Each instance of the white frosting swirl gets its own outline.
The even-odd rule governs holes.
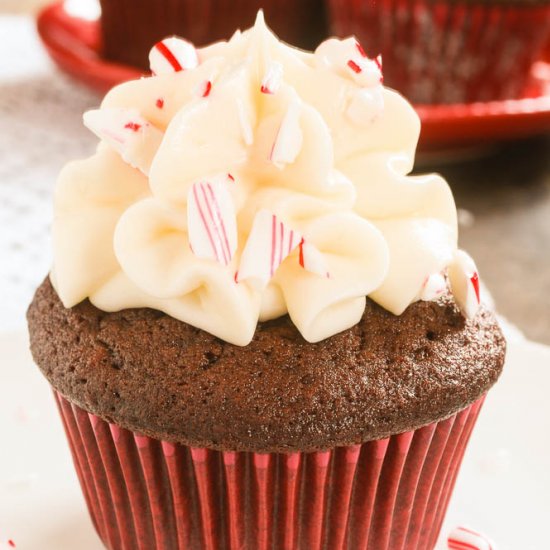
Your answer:
[[[451,263],[457,247],[456,207],[446,181],[436,175],[410,177],[420,125],[413,108],[399,94],[380,85],[379,61],[366,59],[354,39],[325,41],[312,55],[280,43],[267,29],[260,14],[254,28],[223,42],[198,50],[198,65],[192,69],[167,72],[115,87],[102,102],[101,115],[87,114],[87,125],[103,139],[94,157],[69,164],[61,173],[55,199],[53,283],[66,308],[87,299],[106,312],[133,307],[153,307],[232,343],[246,346],[252,339],[257,323],[288,313],[305,339],[314,343],[355,325],[363,314],[367,295],[397,315],[420,296],[427,277],[442,272]],[[261,243],[270,248],[271,265],[258,258],[269,258]],[[273,228],[266,227],[267,212],[272,214]]]

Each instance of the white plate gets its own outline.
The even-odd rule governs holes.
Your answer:
[[[507,366],[501,380],[489,395],[467,452],[443,533],[447,533],[449,527],[466,524],[491,536],[497,543],[499,550],[543,550],[548,547],[547,524],[550,513],[550,402],[547,397],[550,380],[550,348],[517,340],[510,341]],[[19,550],[101,550],[102,546],[97,538],[88,518],[51,394],[47,385],[33,364],[27,349],[27,339],[22,333],[0,335],[0,438],[0,549],[9,549],[8,540],[13,540]]]

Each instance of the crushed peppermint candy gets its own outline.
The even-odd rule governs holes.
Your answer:
[[[163,138],[164,134],[147,120],[135,109],[105,108],[86,112],[83,117],[84,125],[119,153],[124,161],[133,167],[148,175],[152,161]]]
[[[206,97],[210,94],[212,87],[212,82],[209,80],[207,80],[204,85],[204,90],[202,94],[202,97]]]
[[[254,141],[254,136],[252,126],[246,113],[244,103],[239,99],[236,100],[237,112],[238,115],[244,143],[248,146],[252,145]]]
[[[349,61],[348,59],[347,65],[354,73],[358,74],[362,72],[362,68],[354,61],[350,59]]]
[[[166,38],[156,43],[150,51],[149,58],[151,72],[155,75],[167,74],[195,68],[199,65],[197,51],[193,44],[177,37]]]
[[[261,83],[261,93],[273,95],[277,92],[282,82],[283,76],[283,67],[281,63],[277,62],[271,62],[268,66],[266,73]]]
[[[277,168],[282,169],[286,164],[290,164],[294,162],[298,156],[302,148],[303,142],[303,136],[300,124],[300,119],[302,110],[301,103],[297,100],[292,100],[289,104],[287,111],[283,117],[275,138],[271,151],[269,159]]]
[[[334,38],[325,41],[316,49],[315,54],[320,63],[330,68],[339,74],[344,77],[351,77],[359,86],[370,88],[381,84],[383,79],[382,72],[382,60],[380,55],[373,59],[369,58],[361,45],[354,38],[350,38],[343,40],[339,40]]]
[[[319,275],[323,277],[330,278],[330,274],[328,270],[324,256],[316,247],[307,242],[302,238],[299,245],[299,263],[301,267],[312,273]]]
[[[317,248],[307,242],[300,233],[291,228],[276,215],[263,208],[256,215],[244,249],[241,258],[239,269],[236,275],[236,282],[246,281],[259,290],[265,288],[281,264],[295,249],[299,249],[298,261],[301,266],[308,271],[326,277],[330,276],[323,256]]]
[[[435,300],[444,294],[447,288],[447,285],[445,277],[442,273],[435,273],[426,277],[425,281],[419,294],[419,299],[423,301],[431,301]]]
[[[452,530],[447,539],[447,543],[449,550],[496,550],[495,544],[486,536],[478,532],[466,527],[460,526]]]
[[[228,177],[217,177],[207,181],[198,182],[192,185],[188,195],[188,231],[189,243],[192,253],[199,258],[215,260],[224,265],[228,265],[232,260],[237,248],[237,223],[233,200],[227,187]]]
[[[448,271],[451,288],[457,304],[465,317],[469,319],[474,317],[479,309],[481,301],[480,296],[480,287],[478,271],[475,262],[465,251],[457,251]]]

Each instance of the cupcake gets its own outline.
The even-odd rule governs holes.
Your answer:
[[[84,114],[85,125],[101,139],[95,155],[65,166],[56,187],[52,272],[37,291],[28,313],[32,354],[54,391],[91,518],[108,549],[162,548],[431,549],[435,543],[467,442],[485,395],[501,373],[506,345],[493,314],[479,303],[479,277],[473,260],[457,247],[456,209],[447,183],[438,175],[410,176],[420,123],[412,107],[398,93],[382,87],[379,61],[367,57],[355,39],[329,39],[310,54],[283,44],[267,29],[260,13],[254,28],[197,52],[190,43],[172,37],[150,52],[152,76],[116,87],[105,98],[100,109]]]
[[[550,2],[546,0],[411,0],[361,2],[352,2],[348,0],[328,0],[330,27],[336,34],[354,34],[369,46],[369,53],[382,54],[387,68],[385,72],[386,83],[403,93],[413,102],[422,104],[461,103],[519,98],[524,96],[532,78],[531,71],[534,62],[540,59],[545,47],[550,42]]]
[[[259,7],[264,9],[274,30],[287,42],[305,48],[314,48],[327,34],[324,2],[320,0],[286,0],[268,3],[250,0],[246,0],[235,3],[222,0],[203,0],[199,2],[191,0],[100,0],[102,14],[100,20],[103,54],[106,59],[147,69],[147,56],[151,45],[169,35],[179,35],[199,46],[219,40],[229,39],[236,28],[246,28],[252,24]]]

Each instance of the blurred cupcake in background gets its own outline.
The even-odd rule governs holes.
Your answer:
[[[415,103],[465,103],[523,97],[530,82],[533,63],[539,59],[550,38],[550,1],[543,0],[328,0],[329,26],[332,33],[338,35],[355,34],[370,55],[382,54],[385,63],[384,70],[385,84],[397,89]]]
[[[259,0],[241,0],[237,1],[219,0],[205,0],[200,2],[189,0],[100,0],[102,12],[101,21],[104,57],[110,60],[148,69],[148,55],[151,45],[171,34],[177,34],[199,46],[216,41],[230,38],[236,28],[246,28],[252,25],[259,7],[263,9],[272,27],[283,40],[303,48],[313,48],[327,35],[324,0],[280,0],[276,2],[263,2]]]

